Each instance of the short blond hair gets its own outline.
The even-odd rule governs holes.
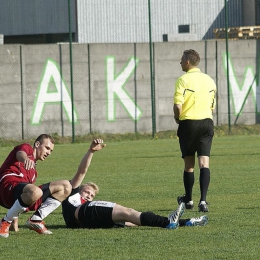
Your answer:
[[[87,183],[80,185],[79,189],[79,193],[81,193],[82,189],[87,186],[89,186],[93,188],[96,194],[99,192],[99,188],[98,185],[94,184],[96,183],[91,182],[87,182]]]

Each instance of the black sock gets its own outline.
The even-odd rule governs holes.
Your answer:
[[[209,185],[210,181],[210,172],[209,168],[201,168],[200,171],[200,186],[201,196],[200,201],[206,201],[206,198]]]
[[[181,227],[186,225],[186,223],[191,219],[180,219],[179,222],[179,226]]]
[[[165,228],[169,223],[169,222],[168,218],[158,215],[155,214],[151,212],[142,212],[140,216],[140,221],[142,226],[159,227]]]
[[[192,192],[195,178],[194,177],[194,172],[188,172],[184,171],[183,174],[183,179],[185,191],[185,201],[186,203],[192,200]]]

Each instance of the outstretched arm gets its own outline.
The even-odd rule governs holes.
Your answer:
[[[102,148],[106,146],[107,145],[103,143],[103,139],[95,139],[91,144],[87,152],[83,158],[82,159],[78,168],[78,170],[75,175],[72,179],[71,181],[72,189],[76,188],[80,186],[86,174],[91,163],[91,162],[94,152],[101,150]]]

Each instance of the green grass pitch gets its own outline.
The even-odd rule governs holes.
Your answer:
[[[45,219],[47,227],[52,231],[54,235],[40,235],[27,229],[24,224],[30,213],[22,214],[19,220],[20,231],[16,233],[11,232],[9,238],[0,240],[1,250],[0,259],[64,259],[99,259],[111,260],[120,259],[186,259],[258,259],[260,251],[258,243],[259,239],[259,221],[260,173],[259,169],[260,141],[258,134],[248,136],[226,136],[214,138],[210,163],[211,175],[211,181],[207,198],[210,203],[209,222],[206,227],[186,227],[175,230],[168,230],[159,228],[139,227],[119,229],[97,230],[66,230],[60,208]],[[85,180],[97,182],[101,190],[95,199],[113,201],[140,211],[151,211],[166,216],[177,207],[176,196],[183,194],[183,185],[182,181],[183,163],[181,158],[177,139],[159,139],[153,140],[106,142],[107,146],[102,151],[95,153],[91,166]],[[36,184],[62,179],[69,179],[73,176],[82,157],[89,147],[89,142],[78,144],[57,144],[52,155],[44,162],[39,162],[37,168],[39,175]],[[194,198],[195,206],[199,199],[199,171],[196,163],[195,175]],[[2,162],[12,147],[0,147],[0,159]],[[201,216],[196,207],[193,211],[186,211],[183,217]],[[1,218],[6,213],[6,209],[0,207]]]

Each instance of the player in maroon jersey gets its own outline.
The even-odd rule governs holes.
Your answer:
[[[33,147],[30,144],[26,143],[16,146],[10,153],[0,168],[0,205],[8,209],[8,212],[0,222],[0,237],[5,237],[6,239],[9,235],[9,229],[13,220],[17,218],[19,214],[29,210],[36,210],[32,217],[28,219],[26,224],[30,229],[34,230],[40,234],[52,234],[45,226],[43,219],[59,206],[64,199],[71,193],[71,186],[68,180],[62,180],[44,184],[38,187],[33,184],[37,179],[36,162],[39,160],[43,161],[50,155],[54,148],[54,140],[50,135],[42,134],[35,141]]]

